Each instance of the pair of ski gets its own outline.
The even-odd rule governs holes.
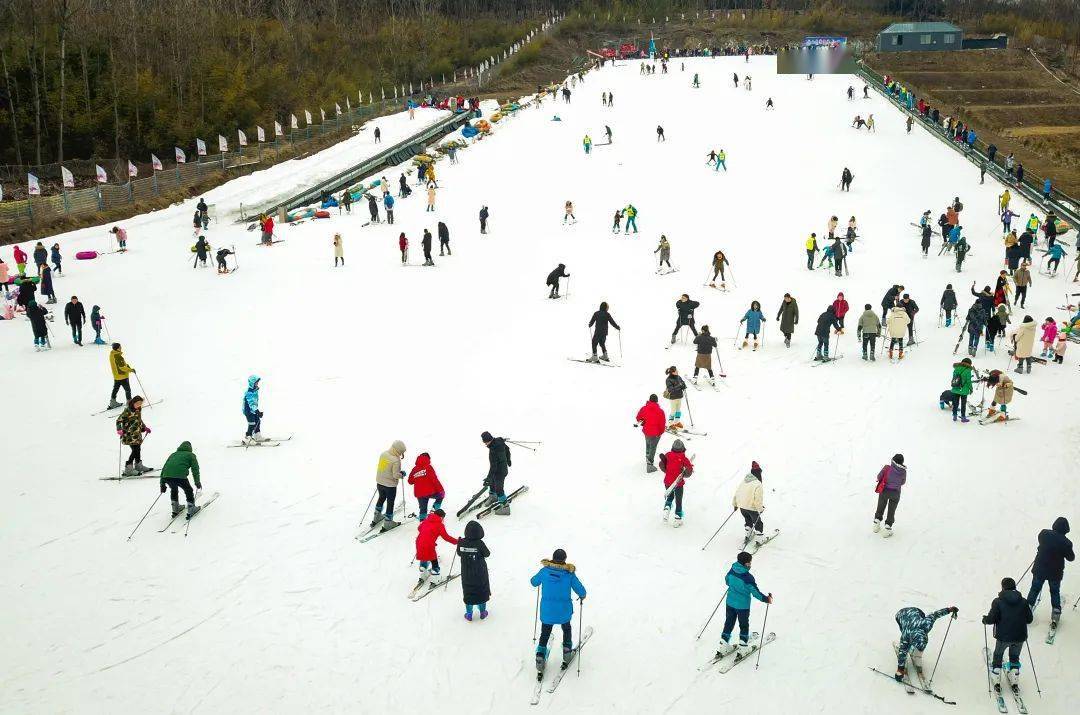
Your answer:
[[[706,670],[719,663],[718,673],[727,673],[738,664],[751,658],[761,648],[775,640],[776,636],[775,632],[768,633],[762,641],[760,632],[752,632],[747,643],[751,649],[741,654],[736,650],[724,655],[716,655],[698,670]]]
[[[499,503],[495,501],[495,503],[480,509],[476,514],[475,518],[478,520],[483,518],[492,513],[495,509],[499,507]],[[528,491],[528,485],[522,485],[508,495],[505,503],[509,504],[514,501],[517,497]]]
[[[833,362],[843,358],[840,356],[836,356],[834,357],[823,357],[819,359],[813,359],[811,362],[814,367]]]
[[[454,574],[442,579],[431,580],[432,573],[428,572],[419,579],[417,584],[411,590],[408,595],[409,599],[414,602],[418,601],[444,585],[460,577],[460,574]]]
[[[157,472],[157,468],[153,468],[141,474],[127,476],[121,475],[99,478],[102,480],[123,481],[142,479],[158,478],[158,475],[153,472]]]
[[[916,691],[921,692],[935,698],[945,704],[952,705],[956,705],[957,703],[948,699],[928,688],[917,686],[911,683],[906,679],[902,681],[896,681],[895,676],[870,666],[871,671],[889,679],[895,683],[903,685],[907,693],[913,695]]]
[[[979,425],[985,425],[995,423],[1001,423],[1014,422],[1019,420],[1019,418],[1007,417],[1002,413],[999,412],[990,417],[985,417],[978,420]]]
[[[116,407],[112,407],[92,413],[91,416],[106,415],[112,417],[118,415],[120,411],[122,411],[126,405],[126,403]],[[143,401],[143,408],[151,407],[161,403],[164,398],[152,401]]]
[[[717,290],[720,292],[729,292],[730,288],[729,290],[724,283],[719,286],[713,283],[708,283],[703,285],[703,287],[709,287]]]
[[[172,516],[168,522],[163,528],[159,529],[158,533],[162,533],[168,530],[179,517],[184,514],[184,534],[186,539],[191,520],[200,514],[221,495],[219,492],[215,492],[200,504],[196,504],[199,508],[192,516],[186,516],[186,509],[182,508],[177,514]],[[171,533],[178,533],[178,528]]]
[[[1009,713],[1003,694],[1003,690],[1000,682],[996,682],[993,687],[995,702],[999,713]],[[1022,698],[1017,684],[1010,684],[1009,690],[1011,691],[1018,711],[1022,715],[1026,715],[1028,710]],[[983,647],[984,654],[988,670],[992,673],[992,654],[990,649]]]
[[[294,435],[290,435],[284,438],[273,438],[269,437],[263,438],[256,442],[247,442],[241,441],[228,444],[227,447],[232,448],[244,448],[275,447],[279,446],[283,443],[291,440]]]
[[[780,529],[775,529],[772,533],[760,541],[755,541],[753,537],[744,540],[742,550],[755,555],[760,549],[778,536],[780,532]],[[753,551],[747,551],[752,547]]]
[[[719,386],[714,380],[708,380],[703,383],[714,391],[719,391],[720,384]],[[704,391],[706,388],[701,385],[698,381],[692,379],[690,383],[696,390],[700,391]],[[726,377],[726,375],[721,374],[720,377]]]
[[[559,670],[548,686],[547,691],[550,694],[555,692],[564,676],[568,671],[570,666],[578,656],[580,651],[587,643],[593,634],[594,630],[591,626],[586,628],[581,635],[579,643],[571,652],[571,657],[562,663]],[[543,688],[544,670],[538,670],[535,686],[530,704],[536,706],[539,702]]]
[[[656,275],[665,276],[679,271],[679,268],[670,268],[666,270],[659,270],[655,271]]]
[[[587,358],[585,359],[571,357],[567,360],[600,366],[611,367],[620,367],[621,365],[616,363],[612,363],[610,360],[606,361],[597,359],[596,360]]]
[[[395,508],[391,525],[388,525],[385,519],[380,520],[372,526],[367,526],[361,525],[362,531],[355,537],[358,542],[365,543],[383,534],[393,530],[399,527],[404,519],[415,519],[417,515],[415,513],[404,516],[404,505],[398,504]]]
[[[669,427],[665,431],[675,437],[688,440],[692,439],[692,436],[698,436],[703,437],[708,436],[708,432],[702,432],[690,430],[683,428],[676,429]]]

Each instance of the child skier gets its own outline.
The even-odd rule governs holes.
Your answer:
[[[773,600],[772,594],[764,595],[758,587],[755,579],[749,572],[752,562],[752,555],[742,550],[724,578],[727,588],[725,620],[720,642],[716,655],[718,659],[737,651],[736,657],[746,657],[753,649],[749,643],[750,632],[749,621],[751,597],[763,602],[771,604]],[[730,641],[736,621],[739,623],[739,646],[731,646]]]
[[[662,235],[659,242],[658,247],[654,250],[654,254],[658,253],[660,254],[657,272],[659,273],[664,264],[667,264],[669,271],[673,269],[670,263],[670,252],[671,248],[666,236]]]
[[[91,328],[95,331],[95,338],[93,342],[96,345],[106,345],[105,341],[101,339],[101,332],[103,328],[103,324],[104,316],[100,313],[100,306],[94,305],[91,312],[90,319]]]
[[[710,385],[715,386],[715,382],[711,359],[713,351],[717,348],[717,341],[710,333],[708,325],[703,325],[700,333],[694,340],[696,351],[696,355],[694,371],[691,381],[696,384],[699,369],[704,369],[708,372]]]
[[[746,328],[743,340],[740,349],[747,347],[750,336],[753,335],[753,350],[757,350],[759,345],[758,338],[762,328],[762,324],[766,319],[761,311],[760,304],[757,300],[751,302],[750,308],[746,312],[740,321],[740,325],[745,322]]]
[[[664,472],[663,483],[666,491],[664,507],[663,521],[667,522],[671,514],[671,509],[673,501],[675,506],[675,516],[674,527],[680,527],[683,517],[683,499],[685,479],[693,473],[694,466],[685,454],[685,446],[681,440],[677,439],[673,443],[671,451],[661,456],[660,465]]]
[[[135,396],[127,404],[125,408],[115,421],[116,430],[122,444],[130,448],[130,453],[121,476],[128,477],[137,476],[154,470],[143,465],[141,457],[141,448],[145,435],[151,434],[151,429],[144,424],[141,411],[145,402],[141,396]]]
[[[221,248],[216,252],[217,272],[220,274],[228,274],[230,271],[227,264],[227,257],[230,255],[235,255],[234,252],[226,248]]]
[[[490,557],[490,552],[484,541],[484,530],[478,522],[474,520],[466,524],[463,537],[458,539],[456,549],[461,565],[461,581],[463,598],[465,605],[465,620],[472,622],[474,607],[479,607],[479,616],[481,620],[486,619],[489,614],[487,606],[491,596],[486,558]]]
[[[569,221],[576,224],[576,218],[574,215],[574,207],[572,202],[568,200],[564,205],[564,215],[563,224],[565,224]]]
[[[835,311],[838,323],[841,327],[841,333],[843,332],[845,315],[849,312],[849,305],[844,296],[844,292],[839,292],[832,305]]]
[[[567,667],[573,658],[574,652],[571,622],[573,614],[571,591],[578,595],[579,600],[584,600],[587,591],[577,576],[575,565],[566,562],[566,552],[562,549],[556,549],[553,554],[551,560],[541,560],[542,567],[530,580],[531,586],[541,588],[539,615],[541,626],[540,638],[537,646],[535,660],[538,673],[542,676],[549,650],[547,644],[554,626],[560,625],[562,632],[563,669]]]
[[[160,491],[163,495],[169,488],[171,501],[171,514],[175,519],[181,512],[179,501],[179,489],[185,493],[187,516],[189,520],[202,508],[195,504],[196,494],[188,480],[189,471],[193,478],[196,490],[202,490],[199,464],[196,456],[189,441],[183,441],[175,452],[169,456],[161,468],[160,477]]]
[[[406,265],[408,261],[408,250],[409,242],[404,232],[401,232],[399,236],[398,245],[401,257],[401,264]]]
[[[952,606],[926,614],[921,609],[914,607],[906,607],[896,613],[895,619],[900,631],[900,639],[897,651],[897,670],[894,677],[898,682],[902,682],[907,671],[907,660],[910,653],[912,663],[918,673],[922,671],[922,658],[923,652],[927,646],[929,632],[937,619],[950,613],[955,620],[958,611],[958,607]]]
[[[428,515],[428,502],[434,499],[433,510],[439,510],[445,496],[445,492],[431,463],[430,455],[425,452],[417,456],[415,464],[408,477],[408,483],[414,485],[414,494],[418,503],[418,518],[422,523]]]
[[[764,511],[763,498],[762,470],[757,462],[753,461],[750,471],[737,488],[732,500],[733,508],[738,509],[743,517],[745,525],[745,537],[741,548],[746,549],[752,541],[757,545],[764,541],[764,525],[759,515]]]
[[[1008,417],[1007,408],[1014,395],[1014,384],[1011,378],[1000,370],[995,369],[990,372],[986,379],[986,386],[994,388],[991,406],[982,422],[1001,421],[1006,421]]]
[[[671,366],[666,371],[664,397],[669,400],[668,431],[674,433],[683,428],[681,421],[681,404],[687,386],[679,375],[676,366]]]
[[[432,577],[437,577],[441,574],[437,551],[437,540],[441,538],[449,543],[456,545],[459,541],[447,532],[444,523],[445,512],[437,507],[432,513],[428,514],[418,527],[418,534],[415,541],[416,553],[416,559],[419,563],[420,577],[416,588],[420,587]]]
[[[617,209],[614,214],[613,220],[612,231],[614,233],[618,233],[621,229],[621,222],[623,214],[621,210]]]
[[[1069,328],[1068,323],[1063,321],[1060,327],[1055,341],[1054,354],[1054,362],[1058,364],[1062,364],[1068,341]]]
[[[730,262],[726,257],[722,250],[718,250],[714,254],[712,261],[712,266],[714,274],[710,283],[710,287],[717,287],[715,282],[718,275],[721,278],[720,289],[726,290],[725,264],[730,266]]]
[[[243,443],[250,444],[265,441],[261,436],[261,419],[263,414],[259,409],[259,391],[261,378],[256,375],[251,375],[248,379],[243,401],[242,410],[247,422],[247,428]]]
[[[565,272],[565,264],[560,263],[547,277],[546,285],[550,287],[549,298],[554,299],[559,298],[559,279],[562,277],[568,277],[571,275]]]

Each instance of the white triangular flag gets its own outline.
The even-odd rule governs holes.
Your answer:
[[[152,154],[151,158],[153,169],[156,171],[161,171],[163,168],[162,164],[159,158]]]
[[[31,173],[27,173],[28,183],[28,193],[32,196],[39,196],[41,192],[40,189],[40,184],[38,178]]]
[[[65,167],[61,166],[62,183],[65,188],[74,188],[74,177],[72,173]]]
[[[95,165],[96,176],[98,183],[107,183],[107,174],[105,169],[99,165]]]

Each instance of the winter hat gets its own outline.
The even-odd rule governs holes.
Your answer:
[[[865,304],[864,310],[871,310],[872,308],[871,304]]]
[[[1024,318],[1023,322],[1026,323],[1030,323],[1034,322],[1034,320],[1030,315],[1026,315]]]
[[[762,469],[756,461],[752,461],[752,465],[750,470],[753,475],[759,478],[761,477]]]
[[[481,433],[481,438],[484,443],[491,442],[493,438],[490,432],[486,431]]]
[[[554,563],[565,564],[566,560],[566,552],[561,548],[554,551],[551,559]]]
[[[1016,589],[1016,585],[1015,580],[1009,577],[1004,577],[1001,582],[1001,587],[1003,591],[1014,590]]]
[[[904,458],[902,454],[898,453],[894,455],[892,461],[895,463],[902,466],[904,463]]]
[[[737,556],[737,562],[741,565],[745,566],[749,564],[752,560],[752,556],[749,552],[741,551]]]
[[[685,447],[682,441],[678,439],[675,439],[672,446],[672,451],[681,453],[685,451]]]
[[[393,451],[400,455],[404,455],[406,451],[406,447],[402,440],[395,440],[391,446],[392,451]]]
[[[972,366],[972,362],[970,358],[964,358],[960,363],[968,366]]]

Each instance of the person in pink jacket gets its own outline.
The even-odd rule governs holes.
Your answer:
[[[1049,359],[1055,357],[1054,352],[1054,344],[1058,334],[1058,327],[1056,321],[1051,317],[1047,317],[1042,326],[1042,333],[1041,340],[1043,345],[1042,358]]]
[[[9,296],[8,284],[10,280],[8,265],[0,257],[0,285],[2,285],[5,297]]]
[[[119,226],[115,226],[111,229],[111,233],[115,235],[118,243],[118,252],[127,252],[127,234],[126,229],[120,228]]]

